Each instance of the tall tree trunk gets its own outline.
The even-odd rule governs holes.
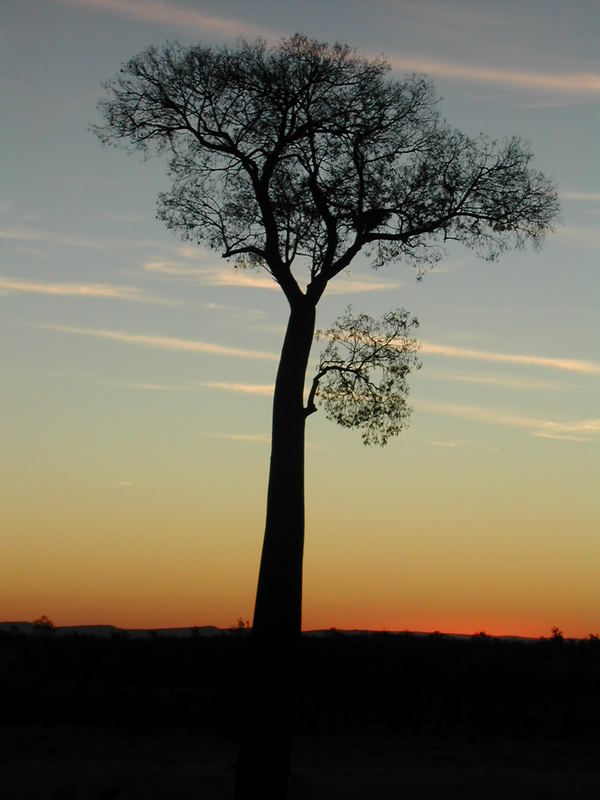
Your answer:
[[[275,384],[273,408],[271,454],[265,531],[251,638],[249,671],[245,701],[245,718],[242,722],[242,740],[236,778],[236,800],[282,800],[286,796],[290,762],[294,711],[299,672],[304,532],[304,452],[305,414],[303,399],[305,376],[315,327],[315,306],[310,300],[304,299],[292,305]]]

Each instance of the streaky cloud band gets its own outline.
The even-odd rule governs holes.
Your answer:
[[[274,354],[212,343],[166,336],[147,334],[136,334],[112,330],[83,328],[59,325],[39,325],[38,327],[63,333],[105,339],[122,343],[147,347],[166,351],[200,353],[254,360],[278,361],[279,356]]]
[[[508,414],[479,406],[446,404],[427,401],[415,401],[415,406],[423,411],[453,416],[479,422],[515,428],[526,429],[533,435],[544,438],[551,438],[582,442],[590,441],[590,437],[600,434],[600,418],[569,421],[563,421],[551,420]]]
[[[0,276],[0,294],[33,294],[57,297],[100,298],[131,301],[141,303],[167,305],[178,305],[178,302],[149,295],[137,287],[95,283],[50,283],[38,281],[29,281]]]
[[[581,95],[600,94],[600,74],[591,72],[579,73],[550,73],[513,70],[479,65],[464,65],[423,58],[409,58],[387,54],[385,59],[397,70],[418,72],[450,79],[512,87],[522,89],[534,89],[553,92],[566,92]]]
[[[506,69],[481,65],[467,65],[444,62],[424,57],[409,57],[387,54],[386,59],[396,70],[420,72],[456,80],[554,92],[567,92],[581,95],[600,94],[600,75],[593,72],[561,73]],[[160,2],[156,0],[62,0],[63,3],[92,11],[102,11],[156,25],[178,26],[198,30],[204,35],[210,35],[228,39],[243,36],[252,38],[259,36],[269,41],[277,41],[282,33],[238,20],[203,12],[174,3]]]
[[[435,355],[450,358],[485,361],[495,363],[503,363],[515,365],[532,366],[588,375],[600,375],[600,363],[588,360],[539,356],[526,354],[513,354],[483,351],[474,349],[438,344],[427,342],[421,342],[420,352],[427,355]]]
[[[66,4],[94,11],[102,11],[152,24],[174,26],[197,29],[205,35],[209,34],[227,38],[243,36],[254,37],[279,38],[280,34],[266,31],[256,26],[232,19],[205,13],[201,11],[158,0],[61,0]]]
[[[274,385],[270,384],[252,384],[240,383],[220,382],[207,381],[197,384],[201,387],[235,393],[239,393],[253,395],[272,396],[274,392]]]

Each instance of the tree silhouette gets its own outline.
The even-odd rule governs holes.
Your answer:
[[[375,268],[400,259],[415,266],[419,274],[442,257],[446,240],[457,240],[490,260],[511,246],[539,245],[559,210],[553,184],[530,166],[531,152],[517,137],[499,143],[482,136],[474,140],[453,129],[441,118],[432,84],[421,75],[393,81],[384,58],[365,59],[343,43],[330,46],[297,34],[270,49],[263,41],[239,42],[235,48],[168,44],[159,50],[151,46],[124,65],[119,76],[105,85],[107,96],[99,105],[105,123],[93,128],[103,142],[168,155],[171,190],[159,195],[158,215],[174,233],[216,249],[238,266],[266,270],[280,287],[289,303],[289,317],[275,384],[266,522],[252,633],[255,667],[251,680],[249,720],[238,768],[237,797],[283,797],[286,791],[300,628],[304,529],[304,437],[306,420],[321,400],[329,416],[344,426],[362,428],[364,442],[383,444],[406,423],[406,374],[416,365],[414,341],[409,337],[413,322],[405,311],[389,313],[380,322],[348,311],[326,334],[327,342],[306,406],[304,402],[305,373],[314,336],[316,305],[329,284],[361,252]]]
[[[33,620],[32,624],[35,632],[49,633],[53,633],[55,630],[55,626],[52,620],[48,616],[43,614],[39,617]]]

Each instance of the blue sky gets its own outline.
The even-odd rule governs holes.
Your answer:
[[[269,400],[285,318],[285,303],[265,274],[237,271],[217,255],[176,240],[154,219],[156,194],[168,185],[164,163],[102,147],[90,132],[103,82],[142,47],[167,40],[219,42],[260,35],[273,42],[298,30],[323,40],[349,42],[365,55],[385,54],[396,76],[424,71],[434,79],[447,120],[467,133],[523,137],[532,143],[536,166],[557,181],[563,218],[540,252],[514,252],[489,265],[458,246],[418,284],[410,267],[397,263],[374,273],[361,261],[334,282],[319,308],[319,325],[326,328],[348,303],[373,315],[403,305],[420,319],[423,369],[412,379],[412,427],[384,451],[363,449],[358,435],[337,429],[317,414],[309,422],[306,624],[410,627],[473,626],[539,632],[555,624],[580,634],[599,627],[596,590],[600,570],[598,468],[600,433],[600,163],[597,156],[600,86],[600,10],[596,2],[295,2],[159,2],[143,0],[4,0],[0,44],[3,119],[0,163],[0,368],[3,380],[0,500],[7,513],[3,559],[15,576],[0,604],[0,617],[47,614],[68,621],[115,621],[125,606],[136,609],[124,621],[224,623],[250,615],[263,521],[270,413]],[[109,547],[123,553],[123,570],[111,578]]]

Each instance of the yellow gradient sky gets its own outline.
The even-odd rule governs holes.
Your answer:
[[[285,300],[261,273],[238,273],[215,253],[178,242],[154,218],[156,193],[168,185],[164,164],[103,148],[86,128],[96,121],[100,84],[141,48],[168,40],[222,42],[261,34],[271,41],[296,31],[388,56],[395,76],[422,70],[435,79],[447,120],[469,134],[518,135],[531,141],[537,166],[557,181],[563,220],[540,252],[509,253],[492,265],[457,247],[418,284],[409,266],[393,265],[373,273],[363,261],[335,280],[319,309],[318,325],[326,328],[349,304],[375,316],[402,305],[419,318],[423,368],[412,377],[410,429],[383,449],[364,449],[358,436],[314,414],[308,424],[304,627],[432,630],[541,636],[557,625],[570,637],[600,632],[600,162],[597,157],[600,87],[600,10],[594,3],[529,0],[520,3],[447,0],[303,3],[128,0],[4,0],[0,38],[3,119],[0,196],[0,620],[30,620],[45,613],[57,624],[113,624],[125,627],[227,625],[251,617],[265,511],[271,392],[285,320]]]

